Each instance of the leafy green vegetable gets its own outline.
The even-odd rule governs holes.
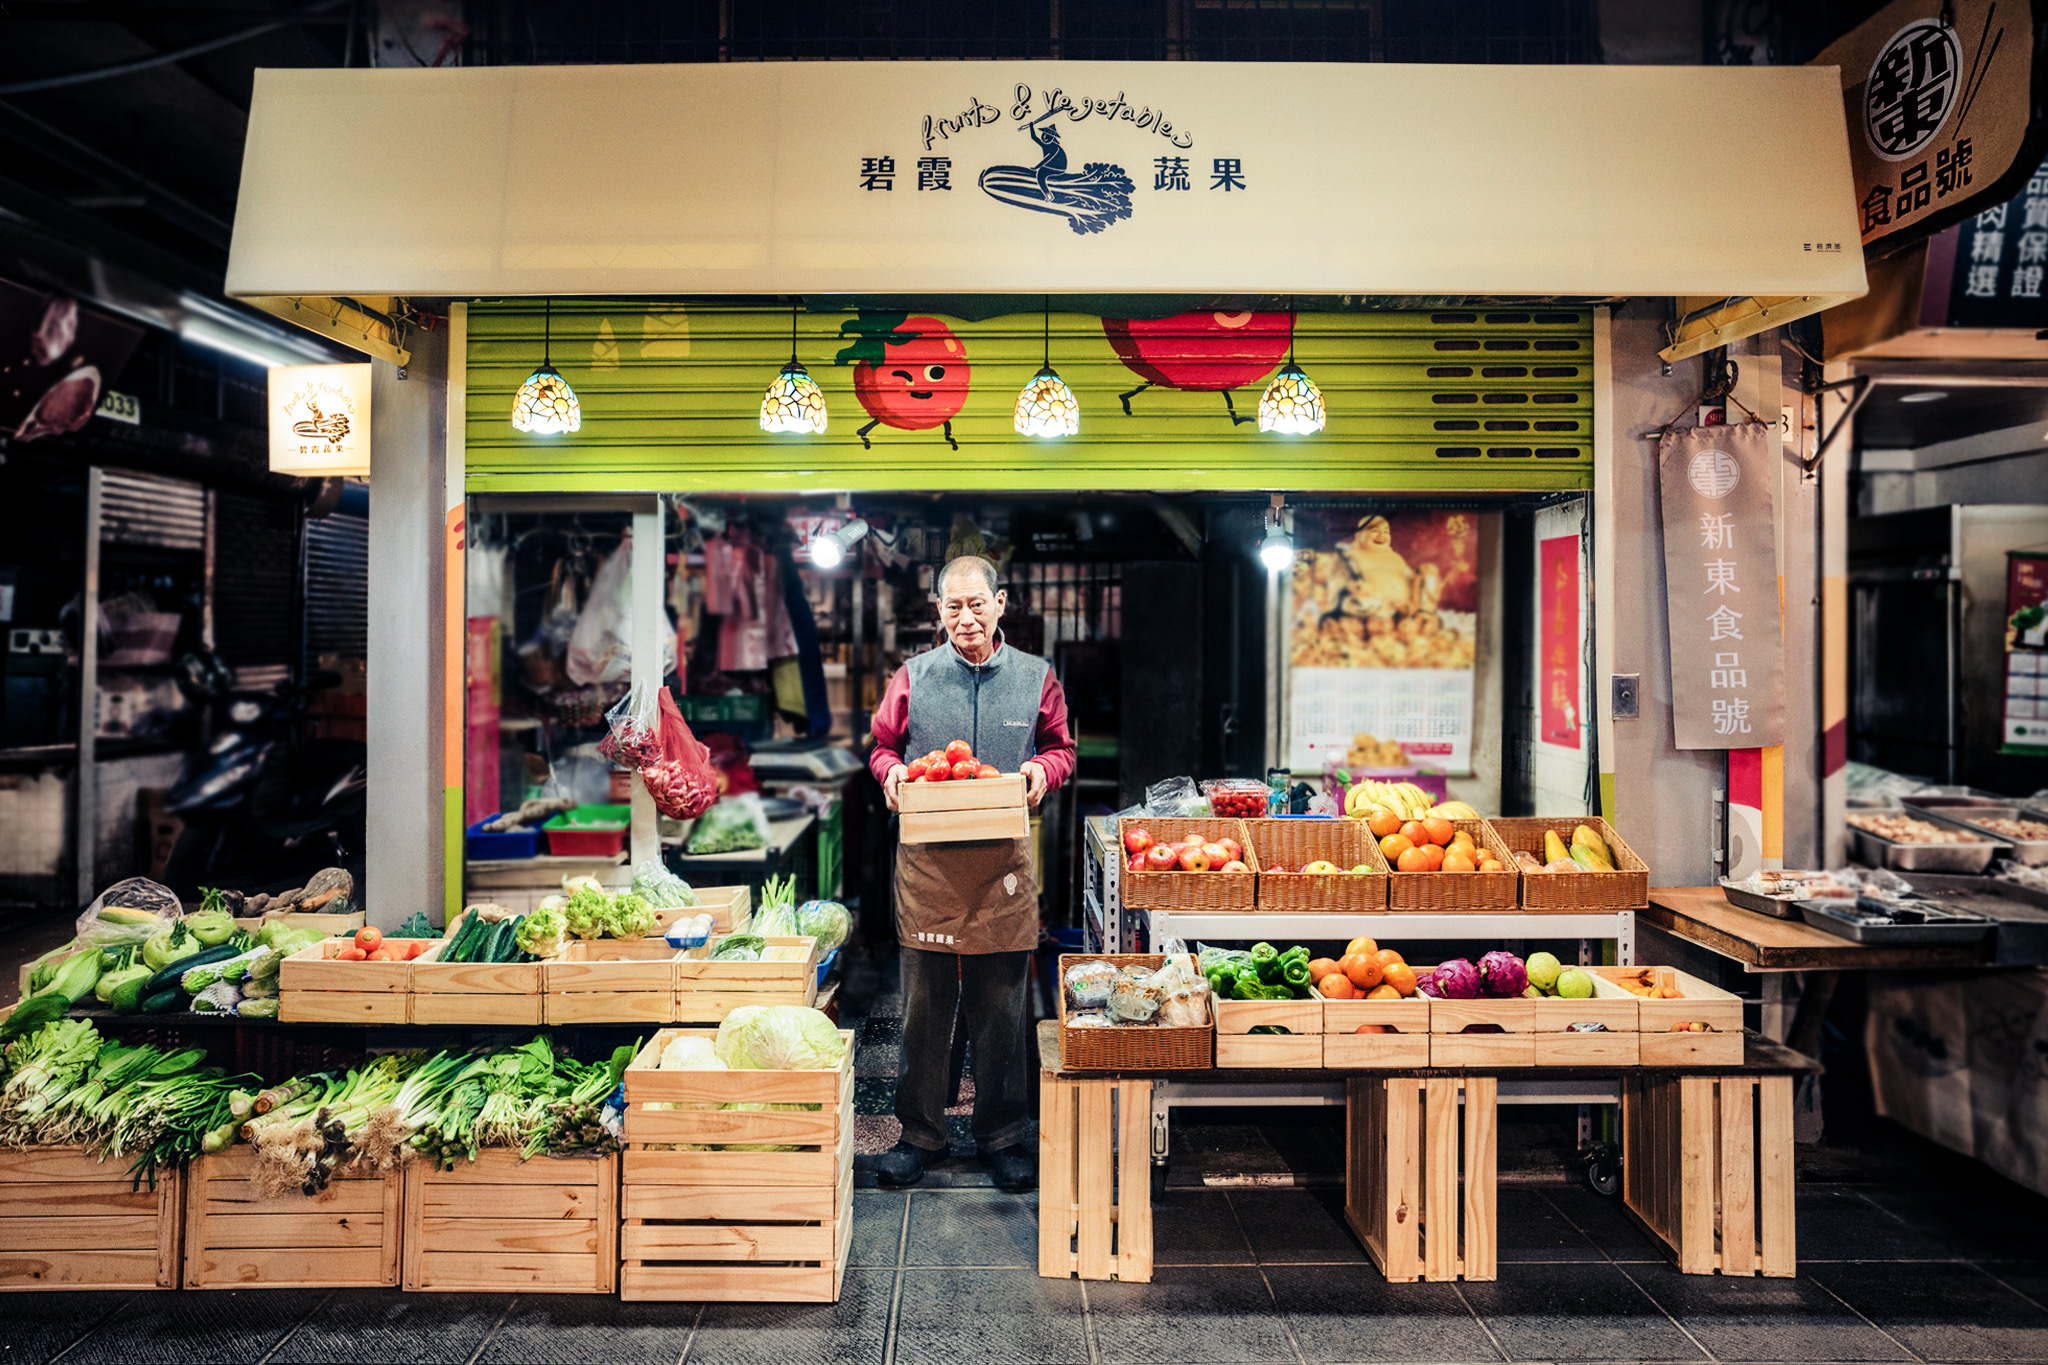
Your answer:
[[[808,1006],[743,1006],[731,1012],[719,1027],[715,1048],[718,1057],[731,1069],[834,1069],[844,1061],[846,1046],[831,1018]]]
[[[215,904],[219,897],[218,891],[208,891],[209,900],[206,908],[185,917],[184,925],[203,947],[216,946],[227,942],[237,931],[233,918],[223,906]]]
[[[733,934],[719,940],[711,955],[712,961],[758,961],[768,945],[765,937],[755,934]]]
[[[716,854],[764,848],[765,840],[748,807],[738,802],[721,801],[710,808],[693,827],[685,850],[692,855]]]
[[[817,941],[817,951],[820,957],[840,947],[850,934],[851,924],[850,911],[840,902],[825,900],[813,900],[805,903],[797,909],[797,934],[814,937]]]
[[[440,933],[422,911],[415,911],[394,931],[392,936],[403,939],[431,939],[441,937]]]
[[[551,906],[530,911],[521,921],[517,933],[518,947],[524,952],[540,958],[554,957],[560,953],[567,926],[565,916]]]
[[[562,912],[569,935],[579,939],[617,938],[622,939],[642,938],[652,932],[658,920],[655,910],[641,897],[630,892],[613,897],[592,885],[582,885],[575,890]]]
[[[686,881],[672,872],[657,858],[644,860],[634,868],[631,890],[656,909],[691,908],[700,904],[697,895]]]

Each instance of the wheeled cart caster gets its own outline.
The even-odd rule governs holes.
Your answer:
[[[1156,1201],[1166,1194],[1169,1164],[1154,1162],[1150,1168],[1150,1197]]]
[[[1609,1197],[1618,1195],[1621,1185],[1621,1155],[1612,1144],[1596,1144],[1581,1157],[1583,1172],[1587,1184],[1596,1193]]]

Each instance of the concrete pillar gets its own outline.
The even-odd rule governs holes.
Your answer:
[[[448,333],[441,331],[412,334],[412,361],[403,373],[385,361],[374,361],[368,612],[368,790],[366,874],[362,894],[370,923],[389,929],[421,909],[434,918],[443,901],[445,804],[444,748],[449,724],[460,725],[459,707],[451,722],[445,706],[448,650],[445,632],[449,554],[447,469]]]

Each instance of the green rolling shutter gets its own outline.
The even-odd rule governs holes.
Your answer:
[[[1059,441],[1030,441],[1012,432],[1013,402],[1044,356],[1040,314],[1030,311],[979,323],[914,315],[891,335],[941,343],[941,350],[884,345],[884,371],[964,352],[972,382],[952,422],[955,451],[939,430],[875,425],[864,444],[858,430],[874,418],[855,391],[853,362],[836,360],[863,328],[879,335],[894,319],[874,313],[804,313],[798,320],[797,355],[826,394],[831,424],[823,436],[767,435],[757,425],[761,393],[789,356],[790,315],[787,309],[624,299],[559,301],[552,309],[552,358],[582,400],[582,430],[553,438],[515,432],[508,421],[515,389],[542,358],[542,308],[537,301],[474,304],[469,311],[466,452],[469,491],[1155,490],[1451,491],[1584,489],[1592,481],[1592,326],[1588,309],[1529,307],[1300,314],[1296,330],[1296,360],[1322,389],[1329,415],[1325,431],[1308,437],[1259,434],[1255,422],[1232,423],[1221,394],[1152,386],[1120,401],[1145,381],[1119,358],[1097,317],[1057,313],[1051,320],[1051,360],[1081,403],[1080,435]],[[1238,417],[1252,417],[1271,368],[1230,393]]]

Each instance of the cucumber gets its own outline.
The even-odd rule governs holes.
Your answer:
[[[181,958],[160,970],[144,984],[141,994],[145,1001],[166,988],[178,986],[185,972],[193,967],[226,960],[238,956],[241,951],[229,943],[223,943],[187,957]]]
[[[513,920],[509,917],[493,925],[478,952],[477,960],[482,963],[497,963],[505,960],[505,950],[512,941]]]
[[[180,987],[174,983],[170,987],[146,994],[140,999],[140,1010],[144,1013],[161,1013],[173,1011],[183,1005],[187,999]]]
[[[439,960],[446,962],[459,963],[470,961],[468,954],[478,936],[481,920],[473,914],[465,913]]]

